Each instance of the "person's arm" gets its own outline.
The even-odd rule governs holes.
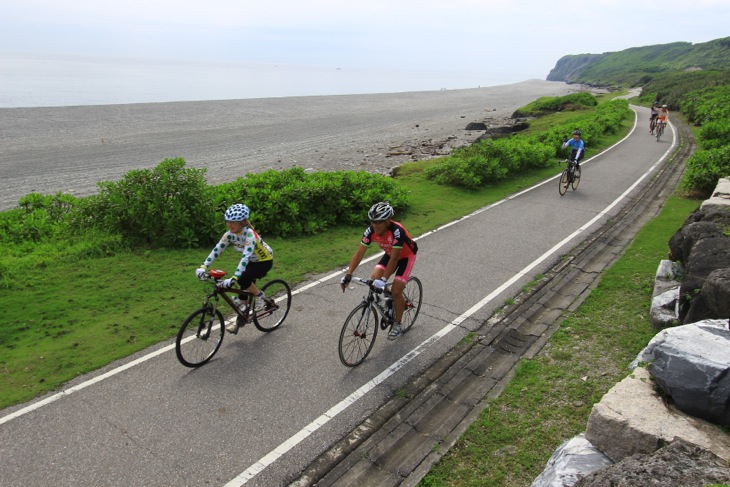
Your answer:
[[[396,269],[401,249],[400,247],[393,247],[391,251],[389,262],[384,271],[383,278],[387,282],[389,278],[393,275]]]
[[[368,247],[363,244],[360,244],[353,255],[348,266],[348,268],[345,275],[340,282],[343,293],[351,279],[352,275],[359,265]]]

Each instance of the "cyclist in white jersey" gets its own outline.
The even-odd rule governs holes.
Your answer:
[[[240,261],[232,277],[224,280],[221,285],[228,288],[238,284],[243,288],[256,296],[256,307],[264,307],[264,293],[257,288],[254,281],[264,277],[273,266],[273,251],[253,228],[249,220],[250,210],[246,205],[238,203],[233,205],[227,209],[224,216],[228,230],[221,238],[200,267],[196,271],[196,278],[204,278],[213,262],[231,245],[242,254]],[[234,334],[238,332],[238,323],[233,323],[226,328]]]

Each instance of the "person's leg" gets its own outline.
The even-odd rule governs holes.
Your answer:
[[[399,336],[401,332],[401,322],[405,307],[405,303],[404,290],[410,276],[415,260],[415,255],[408,258],[399,260],[396,270],[396,275],[391,286],[391,291],[393,298],[394,312],[394,323],[388,336],[388,340],[393,340]]]

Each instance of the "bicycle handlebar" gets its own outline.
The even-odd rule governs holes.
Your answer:
[[[376,288],[374,288],[372,284],[373,284],[374,280],[372,279],[363,279],[359,277],[354,276],[351,278],[351,282],[356,282],[367,286],[374,292],[378,294],[379,294],[384,291],[383,290]],[[386,289],[388,289],[391,285],[391,283],[387,283],[386,285]]]

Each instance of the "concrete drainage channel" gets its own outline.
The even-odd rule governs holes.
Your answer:
[[[662,165],[636,199],[631,202],[614,218],[584,241],[556,266],[532,289],[517,296],[513,305],[488,320],[476,331],[477,339],[454,348],[350,433],[312,463],[290,486],[365,486],[416,485],[452,446],[492,399],[498,396],[511,379],[515,366],[521,358],[532,358],[538,354],[561,323],[566,313],[576,309],[596,285],[602,271],[611,265],[623,252],[639,230],[659,212],[666,199],[676,188],[687,158],[694,150],[694,140],[687,125],[675,122],[680,138],[679,148]]]

